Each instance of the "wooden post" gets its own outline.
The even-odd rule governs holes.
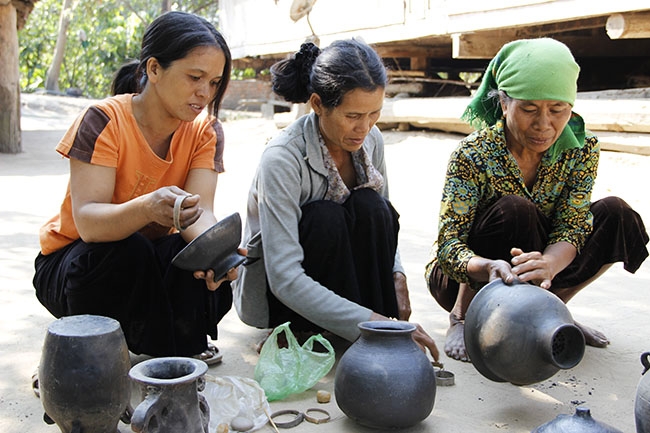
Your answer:
[[[17,11],[11,1],[0,1],[0,153],[21,153],[20,107],[19,77],[18,56]]]
[[[650,12],[646,12],[619,14],[614,14],[609,16],[606,23],[606,30],[610,39],[637,39],[650,38]]]

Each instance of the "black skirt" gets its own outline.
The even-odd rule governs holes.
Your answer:
[[[607,197],[592,203],[590,209],[593,215],[593,230],[583,247],[572,262],[562,271],[556,275],[552,282],[553,288],[569,288],[580,284],[595,276],[604,265],[623,261],[625,270],[633,274],[648,256],[646,245],[649,239],[642,218],[626,202],[617,197]],[[551,223],[550,219],[540,212],[531,201],[521,197],[511,195],[502,197],[483,214],[476,219],[468,239],[468,245],[477,255],[491,259],[511,260],[510,250],[514,247],[520,248],[525,251],[543,251],[547,245]],[[436,262],[430,274],[427,284],[432,295],[445,310],[451,311],[458,294],[459,283],[447,277]]]
[[[368,308],[387,317],[398,318],[398,312],[393,275],[399,228],[398,214],[387,199],[370,189],[360,189],[353,192],[343,204],[325,200],[311,202],[302,207],[302,215],[299,225],[299,240],[304,252],[303,268],[308,276],[342,297]],[[321,332],[322,328],[290,309],[274,296],[267,286],[267,295],[270,311],[270,327],[274,327],[291,320],[292,330]]]
[[[204,280],[196,280],[191,272],[182,270],[172,265],[171,260],[186,244],[180,235],[174,234],[152,241],[137,233],[121,241],[102,243],[88,243],[78,240],[60,250],[48,255],[39,254],[35,261],[35,274],[33,282],[38,300],[56,317],[83,314],[92,314],[110,317],[120,321],[130,352],[155,356],[193,356],[207,349],[207,335],[217,339],[217,324],[232,306],[232,291],[227,281],[214,292],[208,290]]]

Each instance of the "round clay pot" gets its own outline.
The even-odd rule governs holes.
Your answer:
[[[635,413],[636,433],[650,433],[650,375],[646,374],[650,367],[650,352],[644,352],[641,356],[641,361],[643,368],[642,377],[637,387],[637,391],[635,401]]]
[[[61,318],[50,324],[45,339],[39,369],[39,381],[40,397],[45,413],[44,419],[54,421],[63,433],[91,432],[96,433],[115,433],[120,419],[123,415],[128,418],[130,391],[128,374],[130,366],[128,348],[119,322],[108,317],[89,315],[76,315]]]
[[[565,414],[558,415],[555,419],[536,428],[530,433],[623,433],[623,432],[606,424],[593,419],[588,408],[581,407],[577,407],[574,415],[570,416]]]
[[[569,369],[581,362],[585,349],[585,339],[581,331],[575,324],[565,304],[554,294],[537,286],[518,282],[506,284],[499,278],[482,287],[473,299],[466,313],[464,334],[466,349],[472,363],[479,372],[488,379],[499,382],[510,382],[516,385],[526,385],[544,380],[552,376],[560,369]]]
[[[430,361],[413,340],[411,335],[416,328],[412,323],[397,321],[371,321],[359,323],[361,335],[342,356],[338,364],[335,376],[335,396],[338,406],[346,415],[360,424],[374,428],[405,428],[416,424],[428,417],[433,409],[436,391],[436,378]]]
[[[199,393],[205,388],[204,376],[208,369],[207,363],[198,359],[183,357],[164,357],[146,360],[132,367],[129,373],[132,379],[138,383],[142,390],[143,401],[136,407],[131,418],[131,427],[133,431],[145,433],[208,433],[210,413],[208,404],[204,396]]]

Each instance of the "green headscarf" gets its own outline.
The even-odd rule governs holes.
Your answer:
[[[580,69],[568,47],[561,42],[548,38],[518,40],[505,44],[490,62],[479,87],[472,100],[462,115],[462,119],[477,129],[493,125],[504,116],[498,98],[487,96],[491,90],[502,90],[511,98],[523,100],[556,100],[574,104],[577,92],[577,80]],[[584,120],[578,115],[574,113],[558,139],[549,150],[554,161],[563,150],[583,146],[585,137]]]

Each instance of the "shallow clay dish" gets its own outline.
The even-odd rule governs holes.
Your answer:
[[[206,271],[210,269],[214,271],[216,281],[224,276],[228,271],[244,262],[245,257],[236,252],[241,239],[241,219],[239,213],[234,213],[218,222],[193,240],[172,259],[172,264],[184,270],[193,271],[201,270]]]

